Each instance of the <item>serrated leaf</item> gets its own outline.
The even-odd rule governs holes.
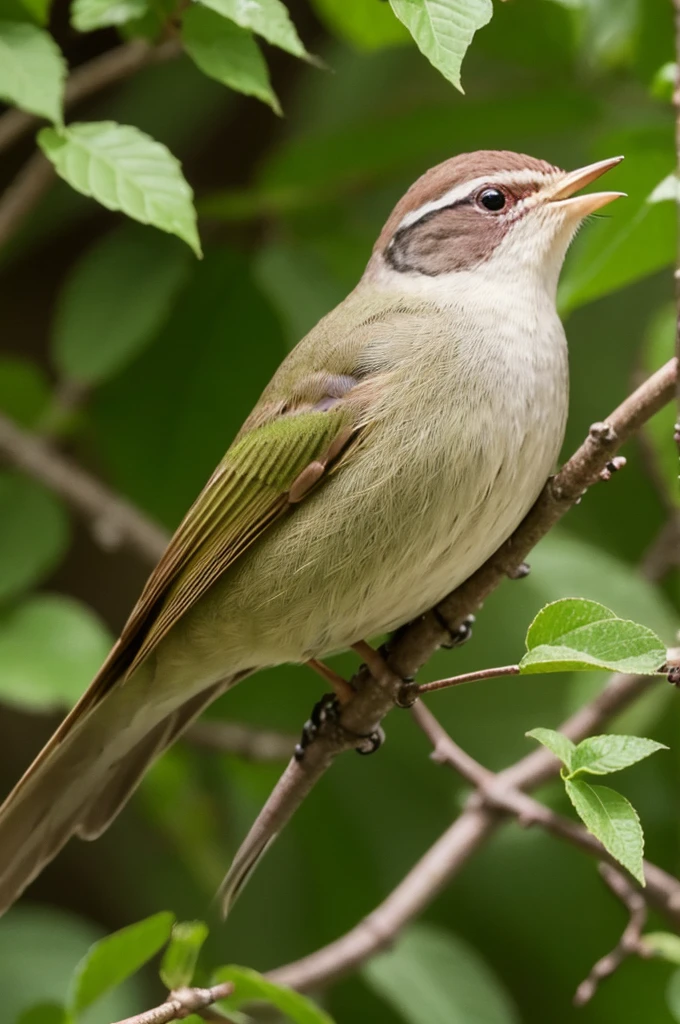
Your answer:
[[[411,33],[419,49],[446,78],[462,92],[460,72],[462,61],[476,31],[490,21],[493,11],[491,0],[389,0],[392,10]]]
[[[200,951],[208,935],[208,927],[204,922],[198,921],[178,923],[174,925],[170,941],[162,960],[160,975],[164,985],[171,991],[183,987],[187,987],[191,985]]]
[[[170,936],[175,915],[168,912],[162,912],[118,931],[94,944],[77,966],[72,979],[67,1008],[76,1017],[97,1001],[107,992],[135,973],[162,948]]]
[[[197,255],[201,255],[192,190],[183,176],[180,163],[166,147],[135,127],[108,121],[71,124],[59,130],[48,128],[39,131],[38,143],[61,177],[77,191],[94,198],[108,209],[121,211],[136,220],[175,235],[187,242]]]
[[[0,98],[30,113],[46,118],[56,124],[60,124],[62,120],[63,96],[66,73],[66,65],[61,51],[49,33],[34,25],[23,22],[0,21]]]
[[[46,712],[68,709],[74,704],[104,660],[110,648],[112,639],[105,627],[92,610],[75,599],[61,595],[39,594],[13,607],[0,617],[0,701],[28,710]]]
[[[581,779],[565,779],[566,790],[573,805],[589,832],[597,838],[614,859],[621,863],[644,887],[643,858],[644,837],[637,812],[624,796],[607,787],[590,785]]]
[[[567,768],[571,771],[572,758],[577,746],[567,737],[557,731],[540,727],[538,727],[524,734],[528,737],[535,739],[547,748],[560,759]]]
[[[571,758],[570,771],[573,775],[582,772],[598,775],[608,774],[628,767],[644,759],[659,750],[669,748],[663,744],[640,737],[613,734],[588,737],[578,744]]]
[[[144,16],[149,10],[147,0],[73,0],[71,8],[71,25],[78,31],[86,33],[103,27],[123,25],[129,22]]]
[[[237,1010],[244,1004],[255,1001],[265,1002],[275,1007],[289,1019],[297,1024],[333,1024],[332,1018],[317,1006],[314,1002],[291,989],[270,982],[257,972],[251,969],[234,965],[217,968],[213,976],[212,984],[233,981],[235,988],[234,993],[228,999],[220,1001],[217,1006],[226,1013]]]
[[[270,43],[298,57],[309,59],[309,55],[299,37],[285,4],[280,0],[201,0],[202,4],[244,29],[249,30],[261,36]]]
[[[40,484],[18,473],[0,473],[0,574],[0,600],[5,600],[35,585],[56,566],[64,553],[69,539],[68,517],[61,502]]]
[[[680,965],[680,936],[674,933],[662,932],[655,932],[651,933],[645,933],[642,937],[642,943],[645,948],[650,951],[656,956],[676,965]]]
[[[654,632],[646,627],[627,620],[619,619],[611,610],[596,602],[579,599],[564,599],[548,605],[541,610],[529,628],[526,639],[527,653],[520,662],[521,674],[548,672],[605,670],[642,674],[656,674],[666,659],[666,649]]]
[[[479,954],[460,938],[430,925],[414,925],[399,938],[391,950],[372,959],[362,969],[362,977],[372,989],[397,1011],[401,1020],[414,1024],[516,1024],[518,1016],[506,991]]]
[[[313,5],[320,18],[332,32],[346,40],[358,49],[370,51],[402,44],[411,40],[411,36],[386,3],[368,3],[364,0],[312,0]]]
[[[206,7],[197,4],[192,6],[185,12],[182,25],[182,38],[186,51],[201,71],[225,85],[242,93],[256,97],[269,105],[278,114],[282,113],[279,102],[271,86],[267,65],[252,34]]]
[[[127,223],[87,251],[68,276],[58,302],[54,325],[52,348],[54,362],[63,376],[84,385],[96,384],[112,376],[139,355],[161,327],[170,313],[173,299],[188,275],[190,255],[175,239]]]

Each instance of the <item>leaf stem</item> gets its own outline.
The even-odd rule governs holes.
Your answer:
[[[453,677],[445,678],[418,686],[418,694],[420,695],[442,689],[480,680],[489,679],[498,677],[516,675],[520,674],[520,668],[518,664],[474,671]]]

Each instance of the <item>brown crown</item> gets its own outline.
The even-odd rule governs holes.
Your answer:
[[[396,205],[378,237],[374,251],[382,251],[391,239],[404,216],[429,202],[436,200],[453,188],[467,181],[486,176],[495,177],[504,172],[510,173],[525,170],[536,171],[538,188],[543,176],[560,173],[560,169],[543,160],[509,151],[481,150],[470,153],[464,153],[443,162],[426,171],[408,190]]]

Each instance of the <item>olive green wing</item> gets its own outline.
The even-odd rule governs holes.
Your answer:
[[[149,579],[116,644],[98,676],[91,696],[97,700],[114,681],[130,674],[155,647],[185,612],[194,605],[217,579],[272,524],[290,511],[339,461],[358,438],[353,412],[341,402],[326,411],[308,411],[280,416],[246,433],[232,446],[185,517]]]

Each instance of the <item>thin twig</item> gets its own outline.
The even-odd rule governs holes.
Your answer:
[[[77,68],[70,74],[65,91],[65,107],[68,108],[108,86],[128,78],[145,66],[166,61],[181,54],[181,45],[174,39],[153,47],[139,39],[117,47],[91,60]],[[5,150],[41,121],[39,117],[13,108],[0,118],[0,152]]]
[[[88,521],[96,538],[101,545],[109,549],[124,545],[134,551],[146,562],[154,564],[164,551],[169,537],[162,528],[149,519],[133,505],[107,488],[99,481],[66,458],[47,442],[39,439],[16,425],[7,417],[0,413],[0,456],[61,496]]]
[[[193,1013],[199,1012],[216,1002],[227,997],[232,994],[234,987],[232,983],[226,982],[207,989],[193,988],[185,988],[176,990],[170,993],[167,1001],[152,1009],[117,1022],[115,1024],[169,1024],[174,1021],[181,1020]]]
[[[454,635],[469,614],[475,612],[490,593],[525,560],[529,552],[599,477],[623,442],[672,398],[677,376],[677,360],[672,359],[639,387],[612,413],[607,422],[593,425],[585,441],[557,475],[548,481],[536,503],[514,533],[482,567],[443,601],[435,612],[429,612],[397,633],[387,652],[387,670],[378,680],[363,669],[351,681],[357,695],[344,705],[339,716],[322,722],[314,742],[306,749],[303,760],[290,762],[238,851],[222,888],[225,913],[240,890],[246,877],[275,836],[285,825],[339,753],[357,747],[364,738],[378,729],[382,719],[400,699],[404,679],[412,677],[449,636],[442,624],[443,618]]]
[[[417,691],[420,695],[431,692],[471,682],[501,677],[518,675],[520,671],[519,665],[510,665],[470,672],[453,677],[445,678],[418,686]]]
[[[379,906],[342,937],[309,955],[269,973],[271,980],[305,992],[327,985],[351,972],[377,953],[392,944],[401,930],[424,910],[494,832],[503,819],[497,805],[499,800],[513,801],[516,797],[530,799],[530,821],[547,827],[548,821],[555,833],[596,855],[602,856],[602,846],[576,823],[564,818],[556,822],[552,812],[516,789],[520,784],[527,789],[539,786],[558,774],[561,763],[545,748],[540,748],[538,758],[533,753],[505,771],[494,775],[456,747],[460,765],[474,785],[481,781],[488,795],[486,801],[472,800],[461,814]],[[576,742],[602,727],[606,721],[634,701],[654,681],[654,677],[623,676],[616,674],[597,697],[558,728]],[[646,888],[645,899],[668,918],[674,927],[680,926],[680,882],[654,865],[645,863]],[[528,807],[524,804],[515,811],[508,804],[504,811],[521,820]],[[431,734],[439,757],[443,756],[442,735]]]
[[[275,731],[259,730],[237,723],[209,720],[202,720],[197,722],[184,734],[183,739],[193,745],[222,753],[232,754],[247,760],[262,762],[285,761],[289,759],[297,741],[296,737],[286,735]]]
[[[49,186],[54,176],[53,167],[40,151],[36,151],[27,161],[3,193],[0,202],[0,249],[11,239],[27,215],[37,204]]]
[[[648,912],[646,903],[640,892],[632,886],[628,879],[619,871],[607,864],[601,864],[599,870],[605,882],[627,909],[629,913],[629,921],[614,949],[595,964],[587,977],[579,986],[574,997],[574,1005],[579,1007],[585,1005],[594,995],[600,982],[614,973],[627,957],[634,955],[648,959],[652,955],[652,951],[646,948],[642,939],[642,933],[647,921]]]

